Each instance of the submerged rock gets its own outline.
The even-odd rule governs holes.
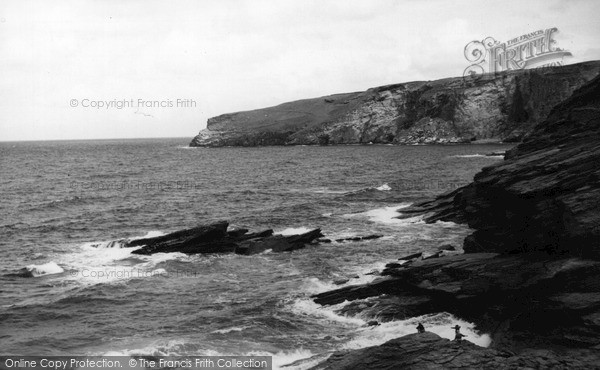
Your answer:
[[[361,236],[356,236],[352,237],[340,238],[336,239],[335,241],[339,243],[349,241],[360,241],[378,239],[383,237],[385,235],[377,234],[371,234],[373,235]]]

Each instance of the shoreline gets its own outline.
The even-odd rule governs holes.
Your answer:
[[[501,351],[480,357],[478,348],[471,347],[452,358],[450,364],[457,367],[463,355],[470,359],[469,367],[513,368],[517,366],[544,368],[558,365],[566,367],[595,367],[600,359],[597,349],[600,344],[600,286],[597,282],[600,275],[600,235],[597,229],[600,199],[600,185],[592,179],[600,172],[600,100],[600,77],[597,77],[553,109],[546,121],[537,126],[527,140],[507,152],[503,161],[485,168],[475,176],[472,183],[431,200],[400,210],[399,218],[422,216],[427,223],[449,221],[469,225],[473,232],[464,239],[463,254],[426,259],[413,255],[388,264],[380,274],[381,278],[365,285],[338,289],[313,296],[315,302],[325,306],[349,300],[356,309],[351,313],[381,318],[383,312],[360,307],[356,302],[369,298],[388,308],[387,317],[412,316],[443,310],[476,324],[476,328],[492,335],[491,348]],[[415,336],[408,335],[368,349],[340,353],[323,363],[327,369],[355,368],[377,368],[369,364],[384,362],[387,366],[413,366],[425,360],[433,368],[444,368],[449,363],[442,361],[447,355],[443,348],[430,349],[415,356],[412,363],[406,365],[401,358],[390,360],[384,348],[410,346]],[[509,365],[507,358],[519,365]],[[363,356],[370,357],[365,365]]]

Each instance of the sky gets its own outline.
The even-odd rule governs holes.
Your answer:
[[[466,43],[490,36],[502,42],[541,29],[556,27],[560,31],[553,36],[559,47],[570,51],[573,56],[564,60],[566,65],[600,58],[600,49],[597,38],[600,33],[600,0],[473,1],[419,0],[202,0],[198,1],[116,0],[31,1],[23,0],[0,0],[0,141],[168,137],[192,137],[205,126],[207,119],[221,114],[276,105],[288,101],[354,91],[395,83],[460,76],[469,64],[463,55]]]

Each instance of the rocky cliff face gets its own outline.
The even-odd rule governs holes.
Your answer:
[[[473,139],[490,139],[510,141],[520,140],[536,124],[545,119],[552,107],[569,97],[573,91],[600,74],[600,62],[587,62],[578,64],[541,70],[528,70],[488,76],[478,80],[459,78],[454,78],[425,82],[412,82],[379,87],[360,92],[335,95],[286,103],[274,107],[222,115],[208,120],[207,129],[201,131],[191,142],[190,146],[247,146],[270,145],[384,143],[413,144],[469,142]]]
[[[427,222],[442,220],[468,223],[476,231],[464,240],[464,248],[466,252],[486,251],[508,253],[539,251],[594,256],[600,256],[600,155],[600,76],[577,91],[568,99],[554,108],[546,120],[535,128],[525,141],[507,153],[504,161],[484,169],[476,175],[472,184],[430,202],[424,203],[406,211],[407,215],[417,213],[428,213]]]
[[[420,368],[597,368],[600,361],[600,162],[600,77],[596,77],[551,111],[546,120],[534,128],[522,143],[506,154],[505,161],[486,168],[476,175],[473,183],[436,199],[402,210],[402,218],[424,213],[427,223],[442,220],[469,224],[476,231],[464,240],[465,253],[424,259],[421,254],[402,257],[386,266],[379,279],[361,286],[349,286],[314,296],[315,302],[326,306],[348,301],[338,312],[386,321],[445,311],[475,323],[478,329],[492,336],[491,348],[484,349],[465,343],[451,343],[429,334],[417,334],[399,338],[376,347],[336,353],[314,369]]]

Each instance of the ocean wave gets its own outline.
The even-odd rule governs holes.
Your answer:
[[[281,351],[274,354],[263,354],[266,355],[272,356],[273,369],[298,370],[306,370],[312,368],[330,357],[332,353],[330,352],[319,354],[315,354],[308,350],[300,349],[292,351]]]
[[[127,240],[133,240],[164,235],[162,231],[149,231],[145,235],[132,237],[133,238],[108,241],[89,242],[82,245],[75,251],[64,256],[62,262],[71,269],[71,278],[85,284],[108,283],[127,280],[135,278],[147,278],[159,276],[169,276],[168,272],[163,268],[156,268],[159,264],[173,260],[189,260],[189,256],[182,253],[158,253],[151,255],[135,255],[131,252],[137,248],[123,248]]]
[[[251,328],[251,326],[243,326],[239,327],[232,327],[224,329],[215,330],[210,333],[219,334],[226,334],[232,332],[240,332],[247,329]]]
[[[82,205],[91,204],[95,204],[105,199],[97,196],[70,196],[59,199],[49,200],[30,205],[27,211],[33,211],[50,209]],[[72,183],[71,186],[75,186]]]
[[[145,235],[114,240],[93,242],[89,242],[84,244],[85,247],[90,247],[100,249],[104,249],[121,248],[125,247],[126,243],[130,241],[167,235],[164,232],[156,230],[147,232]]]
[[[326,306],[322,306],[316,303],[311,299],[295,299],[288,308],[297,316],[307,316],[318,319],[354,327],[358,327],[366,325],[366,321],[358,316],[351,316],[341,315],[335,312],[351,302],[346,301],[336,305]]]
[[[24,277],[38,277],[46,275],[57,274],[63,273],[65,271],[58,264],[53,261],[47,263],[38,265],[33,264],[25,267],[20,270],[16,275]]]
[[[190,345],[181,340],[171,340],[162,343],[157,341],[154,343],[149,344],[141,348],[133,349],[122,349],[114,351],[108,351],[101,354],[103,356],[180,356],[189,354]],[[204,354],[208,356],[216,354]]]
[[[497,158],[504,158],[504,154],[500,155],[501,154],[496,155],[476,154],[468,154],[466,155],[454,155],[451,157],[456,158]]]
[[[319,189],[314,189],[310,190],[310,192],[318,194],[345,194],[349,192],[346,190],[333,190],[326,188],[317,188]]]
[[[284,351],[272,352],[256,350],[254,351],[231,352],[231,353],[209,349],[202,349],[197,344],[191,343],[187,343],[182,340],[172,340],[164,343],[159,342],[135,349],[123,349],[112,351],[108,351],[101,354],[103,356],[123,356],[127,357],[150,356],[252,356],[272,356],[272,364],[274,370],[284,369],[289,370],[305,370],[310,368],[327,359],[332,353],[314,354],[313,352],[301,348],[290,351]],[[225,328],[223,334],[228,332]]]
[[[324,281],[316,277],[306,278],[300,290],[312,295],[334,290],[350,286],[367,284],[372,282],[376,279],[380,277],[378,273],[375,273],[383,270],[388,262],[379,262],[346,271],[341,275],[334,278],[328,281]],[[348,280],[342,283],[339,282],[346,280]]]

